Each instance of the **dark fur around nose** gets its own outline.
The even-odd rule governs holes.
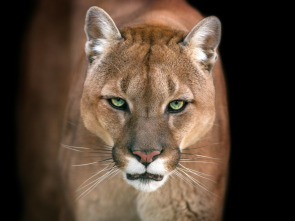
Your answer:
[[[159,151],[143,152],[145,151],[134,151],[132,152],[135,157],[136,155],[136,157],[140,162],[144,164],[148,164],[152,162],[154,160],[155,160],[158,155],[160,155],[161,152]]]

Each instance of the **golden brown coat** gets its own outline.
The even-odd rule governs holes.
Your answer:
[[[21,177],[26,201],[25,214],[26,220],[193,220],[221,220],[226,186],[229,151],[228,119],[225,83],[220,58],[215,62],[215,42],[220,41],[218,21],[212,17],[204,21],[200,13],[181,0],[169,1],[142,1],[80,1],[64,2],[58,10],[50,6],[50,2],[44,1],[35,18],[27,40],[25,66],[24,86],[19,108],[20,112],[19,136]],[[129,158],[136,159],[131,152],[138,148],[146,150],[160,150],[161,154],[157,159],[167,180],[152,192],[146,192],[135,189],[123,173],[129,169]],[[170,101],[184,99],[188,104],[182,112],[176,114],[168,113],[166,108]],[[116,110],[110,104],[108,99],[119,97],[128,102],[128,111]],[[199,42],[198,32],[209,33],[206,28],[212,29],[214,34],[209,34],[204,48]],[[87,10],[94,5],[103,8],[110,16],[106,15],[98,8],[93,8],[87,12],[85,33],[83,29]],[[108,31],[98,28],[107,22]],[[100,182],[100,177],[105,174],[110,178]],[[86,42],[86,57],[84,50]],[[93,177],[98,171],[103,171]],[[94,186],[96,180],[100,183]],[[150,186],[142,189],[149,190]]]

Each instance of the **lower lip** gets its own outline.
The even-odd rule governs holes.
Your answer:
[[[132,180],[144,180],[142,181],[150,180],[159,181],[163,180],[163,176],[162,175],[158,175],[147,173],[143,173],[145,174],[127,174],[127,179]]]

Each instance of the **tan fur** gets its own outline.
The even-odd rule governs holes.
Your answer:
[[[44,12],[53,13],[47,3],[42,4],[29,35],[27,46],[29,53],[25,68],[24,94],[21,98],[20,127],[20,157],[21,175],[26,204],[25,211],[25,220],[182,220],[221,220],[226,186],[229,152],[229,141],[226,90],[220,58],[215,63],[216,55],[213,42],[218,40],[219,27],[215,19],[207,19],[207,27],[200,13],[181,0],[169,1],[108,1],[73,1],[71,16],[65,16],[66,10],[61,9],[55,19],[67,17],[57,30],[43,18]],[[174,174],[170,175],[165,183],[154,192],[142,192],[135,189],[124,181],[121,172],[102,182],[88,192],[90,182],[112,170],[108,168],[95,177],[87,180],[94,174],[106,167],[107,159],[114,161],[117,168],[124,172],[128,164],[128,158],[135,158],[132,149],[149,150],[162,150],[158,158],[165,160],[165,169],[172,173],[182,164],[188,168],[203,173],[198,176],[186,170],[196,181],[194,185],[189,178],[183,179]],[[167,112],[167,106],[171,101],[184,98],[190,101],[182,113],[172,114]],[[112,97],[120,97],[127,101],[130,110],[124,111],[114,109],[107,100]],[[211,28],[213,35],[206,39],[205,47],[195,36],[203,28]],[[47,22],[49,29],[44,41],[37,41],[39,28]],[[109,23],[111,28],[106,31],[97,27],[100,18],[105,19],[103,24]],[[104,42],[103,52],[93,50],[98,42]],[[87,10],[94,5],[103,8],[110,16],[106,15],[98,8],[92,8],[88,13],[85,21]],[[200,46],[207,56],[207,60],[203,60],[199,50]],[[201,162],[184,162],[185,158],[196,160]],[[86,166],[72,166],[95,162]],[[86,56],[84,50],[85,41],[86,45]],[[100,38],[104,41],[95,41]],[[42,52],[43,56],[37,56]]]

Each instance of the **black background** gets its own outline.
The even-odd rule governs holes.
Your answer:
[[[279,80],[275,64],[271,59],[274,54],[270,49],[274,43],[271,39],[273,34],[269,31],[278,26],[276,22],[278,18],[270,12],[277,9],[272,3],[258,5],[252,1],[192,1],[188,1],[205,15],[215,15],[220,18],[223,26],[223,32],[220,50],[225,72],[228,89],[232,148],[231,152],[229,184],[225,212],[225,221],[257,220],[284,220],[284,212],[279,212],[283,202],[277,199],[283,189],[277,187],[280,171],[275,165],[282,159],[276,152],[279,146],[277,140],[277,131],[282,129],[277,124],[278,119],[274,110],[279,100],[277,96]],[[4,215],[9,215],[9,220],[18,220],[22,207],[22,200],[18,182],[15,155],[15,118],[14,114],[15,106],[14,102],[17,94],[20,63],[19,56],[22,37],[27,29],[28,22],[33,14],[37,1],[29,0],[16,3],[7,3],[2,7],[1,22],[1,36],[3,40],[1,59],[4,57],[1,74],[2,83],[1,85],[3,120],[1,133],[2,137],[1,153],[2,157],[1,162],[1,200],[5,206],[1,206]]]

